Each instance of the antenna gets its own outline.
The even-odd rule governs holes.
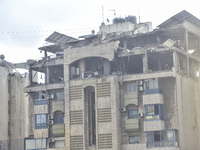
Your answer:
[[[116,13],[114,9],[109,9],[109,10],[114,12],[114,15],[116,19]]]
[[[104,23],[104,9],[102,4],[102,23]]]
[[[139,20],[139,25],[141,23],[140,16],[140,12],[138,10]]]

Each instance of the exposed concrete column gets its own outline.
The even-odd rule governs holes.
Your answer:
[[[49,67],[46,67],[45,82],[47,85],[49,82],[49,78],[50,74],[49,71]]]
[[[189,61],[189,57],[187,56],[186,55],[187,59],[187,76],[189,77],[190,76],[190,72]]]
[[[70,130],[71,132],[70,127],[70,106],[69,87],[70,87],[69,80],[69,66],[68,64],[64,64],[64,76],[65,86],[64,90],[65,94],[65,118],[64,116],[65,124],[65,148],[68,150],[70,150],[70,137],[71,133]]]
[[[85,59],[81,59],[79,62],[80,74],[83,72],[85,72]]]
[[[111,91],[111,108],[112,124],[112,149],[115,150],[121,150],[121,122],[120,117],[121,119],[120,108],[120,104],[119,100],[120,102],[119,83],[119,79],[114,77],[110,79]]]
[[[123,41],[123,47],[126,51],[127,47],[127,43],[126,39],[124,40]]]
[[[47,51],[44,51],[44,57],[47,58]]]
[[[177,52],[175,51],[173,51],[173,66],[175,70],[173,71],[177,72],[178,66],[177,59],[178,61],[177,56]]]
[[[143,73],[148,73],[148,59],[147,50],[144,51],[143,60]]]
[[[189,31],[185,30],[185,49],[187,52],[188,48],[188,32]]]
[[[32,83],[33,74],[32,69],[29,69],[29,85],[33,84]]]

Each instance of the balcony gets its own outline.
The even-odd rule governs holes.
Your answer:
[[[125,130],[134,131],[138,131],[139,129],[139,119],[137,118],[135,119],[125,119]]]
[[[124,105],[126,106],[130,104],[138,105],[138,93],[136,92],[132,93],[128,93],[124,95]]]
[[[52,112],[59,111],[65,112],[64,111],[64,100],[53,100],[52,103]]]
[[[58,136],[56,137],[60,136],[64,136],[65,135],[65,131],[64,124],[54,124],[52,127],[52,132],[53,136]]]

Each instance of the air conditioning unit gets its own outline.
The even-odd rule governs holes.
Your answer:
[[[145,117],[144,116],[144,114],[142,113],[138,113],[138,117],[141,118]]]
[[[122,107],[120,111],[122,112],[126,112],[126,107]]]
[[[138,80],[140,81],[137,81],[137,85],[143,85],[143,81],[142,80]]]
[[[138,86],[138,91],[143,91],[143,86]]]
[[[54,121],[53,120],[49,120],[49,125],[53,125],[54,123]]]
[[[55,139],[53,138],[49,138],[49,142],[55,142]]]
[[[49,119],[53,119],[54,117],[54,115],[53,114],[49,114]]]
[[[54,94],[51,94],[50,97],[50,99],[54,99]]]

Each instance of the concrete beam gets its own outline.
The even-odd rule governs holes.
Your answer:
[[[162,72],[158,72],[143,74],[136,74],[126,75],[122,76],[122,80],[123,82],[132,81],[141,80],[154,78],[158,78],[171,77],[176,77],[176,73],[173,71],[168,71],[164,72],[166,71],[160,71]]]
[[[200,36],[200,29],[194,25],[187,21],[186,21],[182,24],[180,25],[182,26],[188,31],[198,36],[199,38]]]
[[[27,93],[33,92],[40,91],[52,90],[53,88],[53,90],[58,89],[63,89],[64,87],[64,83],[56,83],[54,84],[47,84],[49,85],[45,84],[47,85],[43,84],[39,84],[34,86],[25,87],[24,90],[24,92]]]

